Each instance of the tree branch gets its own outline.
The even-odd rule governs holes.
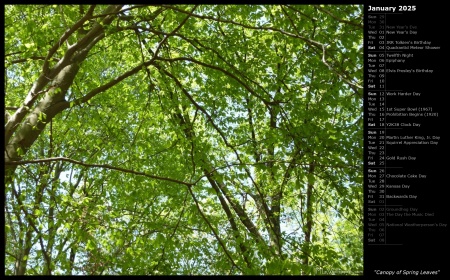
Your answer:
[[[309,39],[303,36],[294,34],[291,33],[283,30],[271,27],[257,27],[248,25],[230,20],[226,20],[213,17],[209,16],[205,16],[194,14],[178,8],[174,6],[162,5],[160,6],[164,7],[183,13],[189,14],[193,17],[199,18],[202,19],[207,19],[219,22],[233,24],[239,26],[241,26],[248,29],[259,30],[268,30],[278,32],[287,36],[303,40],[303,41],[320,49],[321,47],[325,45],[317,41]]]
[[[213,233],[217,240],[234,267],[238,268],[239,271],[243,271],[242,270],[239,266],[237,266],[232,257],[226,248],[226,247],[222,240],[218,235],[209,221],[201,209],[197,199],[196,198],[190,187],[188,187],[190,193],[193,199],[197,209],[204,220]]]
[[[346,20],[344,20],[338,17],[329,11],[320,7],[319,5],[314,5],[314,7],[322,12],[323,12],[329,15],[333,18],[342,23],[343,23],[358,27],[358,28],[362,29],[364,28],[363,25],[350,21]]]
[[[102,168],[119,171],[126,173],[143,176],[154,179],[172,182],[183,185],[191,186],[195,184],[174,179],[147,174],[148,173],[118,167],[112,166],[108,164],[92,164],[86,163],[72,159],[63,157],[52,157],[54,158],[37,159],[33,160],[15,161],[5,162],[5,165],[20,165],[40,163],[46,162],[59,161],[63,161],[87,167],[93,167]]]
[[[83,26],[84,22],[85,22],[91,18],[95,7],[95,5],[92,5],[89,9],[85,16],[83,17],[78,21],[69,29],[64,33],[61,37],[52,47],[49,51],[45,59],[45,61],[43,67],[43,73],[47,73],[49,70],[49,61],[50,59],[63,43],[65,41],[78,29]]]

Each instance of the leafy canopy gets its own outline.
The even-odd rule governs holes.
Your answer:
[[[5,235],[5,274],[258,274],[360,274],[362,270],[362,7],[355,5],[5,5]]]

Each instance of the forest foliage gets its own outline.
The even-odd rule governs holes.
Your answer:
[[[362,114],[363,48],[363,18],[361,5],[6,5],[4,18],[5,48],[5,208],[5,274],[10,275],[72,275],[265,274],[362,274],[363,190],[363,123]]]

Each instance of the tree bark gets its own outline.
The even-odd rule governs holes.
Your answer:
[[[104,12],[106,15],[101,23],[94,24],[90,31],[73,45],[69,47],[64,56],[52,69],[44,69],[28,94],[23,106],[18,109],[10,118],[5,126],[5,163],[21,160],[45,128],[47,123],[54,117],[63,110],[68,107],[65,98],[67,91],[71,86],[79,70],[80,66],[87,56],[92,47],[104,37],[104,30],[101,24],[106,25],[110,24],[116,15],[108,15],[120,11],[122,5],[113,5],[107,7]],[[9,184],[18,165],[5,165],[5,184]],[[40,96],[44,97],[32,108],[36,101]],[[45,88],[50,83],[46,90]]]

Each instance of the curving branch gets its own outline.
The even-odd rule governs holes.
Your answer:
[[[342,23],[348,24],[359,28],[362,29],[364,28],[363,25],[352,21],[345,20],[341,18],[340,18],[329,11],[323,8],[322,8],[318,5],[314,5],[314,7],[322,12],[323,12],[329,15],[333,18]]]
[[[227,23],[239,26],[241,26],[248,29],[272,31],[280,33],[287,36],[303,40],[307,43],[320,49],[324,46],[324,44],[319,42],[300,35],[297,35],[280,29],[271,27],[253,26],[237,22],[230,20],[228,20],[217,18],[210,16],[201,15],[190,13],[184,10],[178,8],[174,6],[166,5],[162,5],[160,6],[164,7],[183,13],[189,14],[193,17],[199,18],[202,19],[206,19],[218,22]]]
[[[5,165],[21,165],[41,163],[45,162],[62,161],[68,162],[79,165],[87,167],[92,167],[109,169],[131,174],[142,176],[154,179],[171,182],[187,186],[193,186],[194,184],[170,178],[147,174],[148,173],[113,166],[108,164],[91,164],[64,157],[52,157],[54,158],[37,159],[33,160],[29,160],[15,161],[5,162]]]

